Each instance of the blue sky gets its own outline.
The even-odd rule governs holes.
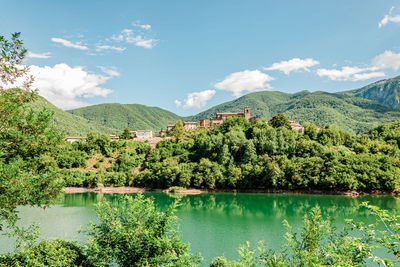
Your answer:
[[[161,107],[181,115],[195,114],[212,106],[230,100],[247,93],[262,90],[274,90],[289,92],[322,90],[332,92],[357,88],[381,79],[400,75],[400,1],[379,0],[291,1],[222,1],[165,1],[20,1],[2,0],[2,11],[0,15],[0,34],[9,36],[11,32],[21,32],[26,46],[31,53],[25,62],[36,77],[36,84],[41,94],[63,109],[106,102],[135,103]]]

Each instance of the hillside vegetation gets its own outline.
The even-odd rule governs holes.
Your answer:
[[[94,131],[103,133],[108,134],[117,134],[121,131],[107,127],[98,124],[94,122],[91,122],[86,119],[82,117],[71,114],[58,108],[42,97],[38,96],[37,99],[29,104],[36,112],[44,108],[55,114],[52,119],[52,122],[58,130],[62,131],[67,136],[85,136],[89,132]]]
[[[71,114],[83,117],[91,122],[111,128],[122,130],[127,127],[133,130],[159,130],[162,128],[166,128],[167,124],[174,123],[182,117],[166,110],[156,107],[149,107],[144,105],[134,104],[126,104],[108,103],[106,104],[102,104],[85,107],[77,109],[69,110],[67,111]]]
[[[331,125],[335,125],[348,132],[354,134],[364,132],[383,123],[389,123],[400,119],[400,111],[389,108],[377,102],[362,98],[338,93],[316,92],[303,91],[295,94],[291,94],[274,91],[263,91],[245,95],[235,100],[218,105],[196,115],[184,119],[196,121],[214,116],[218,112],[241,112],[244,106],[251,106],[251,115],[267,120],[277,113],[284,113],[290,120],[294,120],[301,123],[308,122],[323,126]]]
[[[391,79],[381,80],[361,88],[355,90],[344,92],[346,94],[371,100],[376,101],[388,107],[396,109],[400,109],[400,75]]]

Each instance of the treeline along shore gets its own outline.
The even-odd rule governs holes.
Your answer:
[[[100,191],[119,192],[126,190],[116,188],[125,186],[140,188],[165,190],[184,193],[186,189],[199,189],[188,193],[206,192],[210,191],[321,193],[346,194],[355,195],[361,193],[397,193],[400,186],[400,122],[385,124],[358,135],[352,135],[331,126],[321,129],[311,123],[304,123],[304,133],[300,133],[289,128],[286,117],[280,115],[275,117],[275,123],[259,121],[253,124],[242,118],[233,118],[212,129],[204,128],[188,131],[176,126],[170,137],[158,143],[154,149],[145,142],[137,142],[130,139],[111,141],[107,135],[99,135],[94,132],[88,134],[87,141],[78,141],[71,144],[66,142],[61,144],[48,155],[45,168],[55,169],[66,187],[82,187]],[[107,187],[115,187],[114,191]]]

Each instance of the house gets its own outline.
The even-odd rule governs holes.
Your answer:
[[[193,130],[194,130],[198,127],[198,123],[196,122],[185,122],[184,121],[183,126],[186,131]]]
[[[167,126],[167,133],[171,133],[169,132],[173,131],[174,127],[175,129],[175,124],[170,124],[168,125]]]
[[[162,131],[157,131],[154,133],[155,137],[161,137],[165,136],[166,132],[165,130],[160,130]]]
[[[120,140],[119,136],[115,135],[109,135],[109,136],[111,140],[112,141],[116,141]]]
[[[86,141],[87,139],[87,137],[67,137],[63,140],[70,142],[71,143],[82,140]]]
[[[250,113],[250,107],[246,106],[245,108],[244,106],[244,112],[230,113],[216,113],[216,116],[211,118],[208,120],[200,120],[200,126],[203,127],[209,127],[213,128],[214,127],[222,124],[229,118],[241,117],[246,119],[247,121],[251,121],[252,119]]]
[[[304,127],[299,123],[295,121],[289,121],[289,125],[292,130],[295,130],[299,132],[300,133],[304,133]]]
[[[193,130],[197,129],[197,128],[199,124],[196,122],[183,122],[183,126],[185,130],[186,131]],[[175,127],[175,124],[170,124],[168,125],[167,126],[167,133],[169,133],[173,131]]]
[[[151,130],[137,130],[135,131],[131,131],[131,133],[136,137],[134,138],[141,139],[148,139],[153,137],[153,131]]]

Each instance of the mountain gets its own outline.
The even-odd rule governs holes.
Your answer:
[[[376,101],[388,107],[400,110],[400,76],[384,80],[381,80],[366,86],[359,89],[343,92],[346,94],[371,100]]]
[[[111,134],[116,134],[120,132],[115,129],[109,128],[89,121],[86,119],[69,113],[58,108],[42,97],[39,96],[37,100],[29,104],[36,111],[40,110],[44,107],[48,110],[54,113],[53,122],[58,129],[64,131],[66,136],[85,136],[92,131],[96,131],[100,133]]]
[[[162,128],[166,128],[167,124],[174,123],[182,117],[168,111],[157,107],[153,107],[137,104],[127,104],[107,103],[105,104],[101,104],[70,110],[68,110],[69,113],[74,115],[83,117],[91,122],[108,127],[122,130],[128,127],[133,130],[159,130]]]
[[[311,122],[322,126],[331,125],[335,125],[348,132],[353,133],[358,133],[366,131],[381,124],[400,120],[400,111],[392,109],[374,101],[341,93],[313,92],[304,91],[293,94],[284,93],[276,91],[263,91],[245,95],[235,100],[218,105],[196,115],[184,118],[184,120],[190,120],[197,121],[201,119],[207,119],[213,116],[218,112],[241,112],[245,106],[251,107],[251,115],[264,119],[269,119],[274,115],[278,113],[284,113],[290,120],[294,120],[301,123],[306,122]]]

